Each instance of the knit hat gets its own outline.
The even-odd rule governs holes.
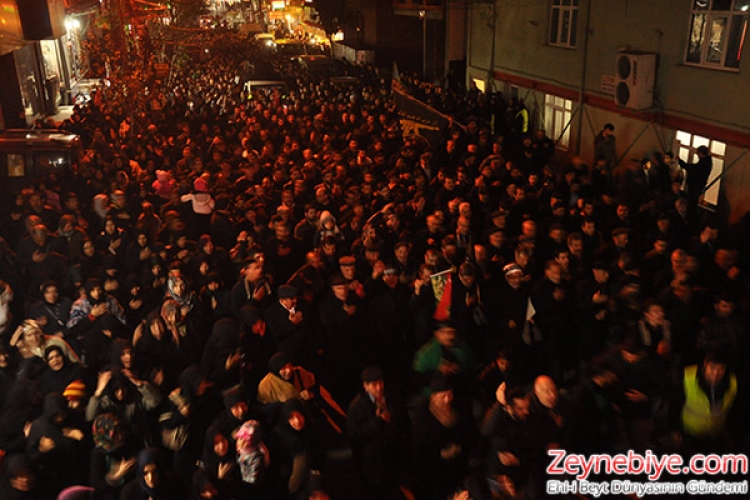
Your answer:
[[[84,383],[80,380],[73,380],[65,389],[62,394],[65,398],[69,399],[83,399],[86,394],[86,387]]]

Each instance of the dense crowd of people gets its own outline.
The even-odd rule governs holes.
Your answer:
[[[86,148],[73,173],[47,176],[10,197],[0,228],[0,450],[4,452],[2,499],[92,498],[112,500],[326,498],[333,453],[351,447],[356,480],[344,498],[543,498],[548,448],[601,453],[635,451],[746,451],[747,319],[748,232],[713,217],[699,207],[700,174],[711,156],[701,150],[701,164],[677,165],[667,151],[618,167],[613,125],[603,127],[593,161],[561,156],[543,130],[532,131],[522,103],[454,85],[442,90],[405,75],[401,84],[417,97],[456,118],[440,146],[402,135],[389,78],[368,67],[352,67],[359,85],[338,86],[300,72],[291,62],[273,61],[291,85],[289,94],[246,95],[243,72],[262,51],[237,35],[228,34],[166,78],[147,65],[114,74],[60,126],[81,136]]]

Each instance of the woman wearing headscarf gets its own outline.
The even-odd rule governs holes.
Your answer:
[[[89,483],[95,490],[96,498],[102,500],[119,500],[120,493],[124,485],[135,477],[136,451],[127,433],[127,426],[123,425],[119,418],[114,413],[103,413],[96,417],[92,426],[93,439],[95,447],[91,454],[89,473],[90,471]]]
[[[67,342],[60,338],[55,336],[44,335],[39,325],[33,320],[25,320],[17,329],[10,340],[10,345],[16,347],[22,359],[20,369],[20,373],[24,373],[37,361],[44,358],[45,349],[50,346],[58,346],[62,351],[67,359],[73,363],[80,363],[80,359]]]
[[[213,326],[211,334],[204,348],[200,366],[207,378],[222,388],[226,388],[236,384],[240,381],[240,371],[241,359],[239,326],[234,318],[227,317],[218,320]]]
[[[102,254],[96,248],[95,244],[92,240],[86,239],[82,244],[82,249],[79,258],[75,260],[70,270],[70,279],[76,288],[81,287],[88,279],[97,277],[101,274],[103,263]]]
[[[232,494],[237,490],[239,478],[239,470],[236,460],[234,448],[234,440],[226,434],[218,427],[211,425],[207,430],[205,435],[203,452],[201,457],[200,466],[207,476],[213,480],[213,484],[222,492],[228,494]]]
[[[124,425],[128,425],[128,433],[141,442],[152,442],[151,429],[147,414],[161,403],[161,393],[147,382],[133,378],[128,378],[125,373],[114,371],[99,372],[96,390],[89,400],[86,410],[86,421],[93,421],[100,413],[114,413]]]
[[[162,452],[156,448],[148,448],[139,452],[136,469],[136,478],[124,486],[119,500],[185,500],[186,492],[181,482],[175,477],[170,472]]]
[[[162,443],[174,452],[174,468],[183,477],[190,474],[196,462],[200,457],[203,446],[204,429],[208,427],[216,416],[221,405],[220,395],[215,391],[211,382],[207,380],[197,365],[193,365],[185,369],[180,376],[179,381],[180,385],[170,393],[167,403],[167,410],[159,417],[162,436]]]
[[[119,321],[112,314],[105,314],[98,319],[83,335],[82,344],[88,370],[92,375],[97,373],[110,363],[112,350],[113,342],[118,339],[123,329]]]
[[[46,335],[57,335],[65,338],[68,332],[67,323],[69,319],[72,302],[69,298],[60,295],[58,286],[56,282],[49,280],[42,284],[41,289],[42,299],[30,307],[28,315],[30,318],[35,319]]]
[[[127,248],[125,254],[125,260],[126,268],[129,273],[140,274],[145,270],[148,263],[148,259],[152,254],[152,249],[150,243],[150,239],[146,230],[141,229],[136,232],[134,240]]]
[[[82,430],[71,426],[68,417],[68,402],[60,393],[51,393],[45,397],[42,415],[32,422],[26,444],[26,454],[40,473],[50,491],[56,494],[65,487],[84,482],[80,472],[85,470],[85,450],[83,441],[84,435]]]
[[[18,454],[9,458],[6,463],[5,473],[0,484],[0,497],[4,500],[42,500],[46,498],[41,490],[43,488],[39,485],[38,476],[33,465],[29,459],[25,454]]]
[[[200,311],[196,294],[190,289],[183,275],[178,271],[172,271],[167,282],[167,295],[162,305],[161,314],[169,331],[173,333],[173,337],[178,344],[181,352],[191,364],[199,362],[207,336],[204,332],[207,328]]]
[[[215,207],[215,202],[212,196],[209,192],[209,187],[208,182],[209,178],[208,174],[204,174],[193,181],[194,191],[181,196],[182,203],[191,202],[191,209],[188,219],[188,227],[191,227],[191,234],[195,237],[210,232],[210,224],[211,216]]]
[[[229,438],[233,447],[237,431],[244,422],[250,418],[250,406],[241,390],[237,388],[233,388],[223,392],[223,397],[224,409],[213,422],[212,427],[216,427],[220,432]]]
[[[115,256],[118,262],[124,262],[129,244],[129,239],[128,235],[124,230],[117,226],[117,221],[112,215],[108,215],[104,222],[103,229],[96,240],[96,245],[97,249],[107,255],[111,255]]]
[[[305,498],[306,486],[312,468],[313,456],[311,431],[306,422],[304,411],[300,402],[296,400],[290,400],[283,405],[280,421],[269,440],[269,447],[274,460],[272,466],[272,478],[280,480],[278,493],[280,498],[299,499]]]
[[[154,311],[148,315],[144,321],[136,329],[133,338],[133,360],[136,370],[141,374],[156,383],[163,393],[167,394],[177,386],[179,375],[189,364],[180,349],[178,328],[168,329],[163,318],[158,312]]]
[[[106,293],[103,288],[101,282],[97,279],[93,278],[87,280],[85,284],[85,295],[77,299],[73,304],[71,308],[70,318],[67,325],[70,331],[70,335],[77,337],[84,334],[98,318],[108,313],[114,315],[122,325],[126,325],[126,320],[123,309],[119,302],[112,296]]]
[[[69,384],[74,381],[81,378],[82,370],[80,364],[70,362],[66,357],[62,349],[56,345],[51,345],[45,349],[44,358],[46,365],[43,369],[38,379],[41,393],[45,395],[52,393],[62,393]]]
[[[240,350],[244,356],[242,366],[242,378],[245,389],[249,396],[255,400],[258,384],[266,374],[269,360],[276,350],[275,345],[270,335],[266,335],[266,323],[259,309],[251,304],[245,304],[239,309],[240,332]]]
[[[36,381],[26,378],[19,378],[14,384],[8,396],[3,410],[0,414],[0,449],[4,450],[7,455],[25,450],[26,438],[24,432],[26,424],[41,415],[41,407],[42,397]]]
[[[236,435],[236,459],[241,480],[240,485],[240,496],[244,498],[268,498],[269,487],[267,475],[270,464],[270,453],[262,438],[260,423],[255,420],[249,420],[242,424]]]
[[[131,331],[135,329],[151,310],[155,308],[158,302],[154,300],[154,298],[141,284],[140,278],[135,274],[129,274],[123,279],[122,294],[123,299],[122,304],[125,312],[126,320],[126,325]]]
[[[158,301],[165,295],[167,276],[166,269],[163,260],[159,254],[154,254],[148,259],[146,268],[140,276],[140,281],[144,290],[150,297],[150,299]]]

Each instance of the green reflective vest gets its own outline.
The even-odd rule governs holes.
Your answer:
[[[734,374],[729,375],[730,379],[729,386],[723,396],[720,408],[712,412],[710,401],[708,396],[699,385],[697,373],[698,366],[690,366],[685,369],[683,383],[685,395],[685,401],[682,411],[682,422],[684,433],[697,438],[707,438],[714,437],[721,433],[725,426],[727,416],[734,402],[737,392],[737,380]]]

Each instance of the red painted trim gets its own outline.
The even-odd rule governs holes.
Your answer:
[[[708,137],[739,147],[750,147],[750,134],[698,120],[656,110],[636,111],[617,106],[613,98],[587,93],[584,97],[584,102],[594,107],[618,114],[624,117],[644,121],[656,121],[660,126],[675,130],[680,130]],[[500,81],[541,92],[550,94],[577,102],[579,98],[579,91],[570,88],[508,73],[494,71],[494,78]]]

